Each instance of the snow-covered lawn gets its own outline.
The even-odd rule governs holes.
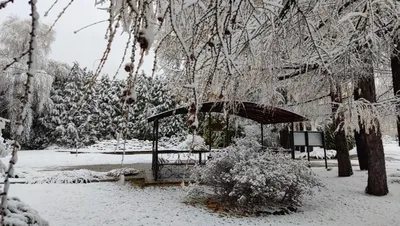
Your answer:
[[[116,183],[68,184],[12,185],[11,195],[19,197],[36,210],[53,225],[58,226],[84,225],[89,226],[116,225],[120,226],[145,225],[172,225],[176,226],[197,225],[327,225],[388,225],[392,226],[400,225],[400,184],[390,184],[390,194],[384,197],[374,197],[365,195],[363,191],[367,181],[366,172],[356,171],[354,176],[347,178],[336,178],[337,170],[326,171],[322,168],[314,168],[326,185],[322,192],[317,192],[315,196],[307,198],[304,205],[298,213],[282,216],[276,216],[272,215],[263,217],[238,218],[234,217],[221,217],[221,215],[183,204],[185,192],[180,187],[158,188],[148,188],[142,189]]]
[[[314,196],[306,198],[304,205],[299,212],[283,216],[273,216],[242,218],[228,217],[184,204],[185,191],[180,187],[172,187],[136,188],[128,184],[122,185],[118,183],[68,184],[12,184],[10,190],[11,196],[16,196],[38,211],[42,217],[49,221],[50,225],[59,226],[81,225],[90,226],[113,225],[120,226],[127,225],[172,225],[176,226],[191,225],[333,225],[400,225],[400,183],[396,182],[400,180],[400,148],[394,143],[385,144],[385,151],[387,166],[390,194],[383,197],[376,197],[365,195],[364,190],[367,183],[367,172],[357,170],[358,166],[354,166],[355,175],[348,178],[337,178],[337,168],[327,171],[321,167],[313,168],[326,186]],[[21,151],[16,169],[16,173],[24,171],[30,173],[48,169],[55,170],[60,167],[80,165],[115,164],[121,164],[121,156],[95,153],[74,155],[64,150],[56,150],[30,151]],[[128,164],[152,161],[150,155],[126,155],[124,162]],[[42,175],[50,175],[57,172],[42,171]],[[105,145],[107,150],[111,150],[113,144]],[[7,162],[7,158],[3,158],[3,162]],[[337,160],[328,160],[333,163]],[[358,160],[352,160],[353,164]]]

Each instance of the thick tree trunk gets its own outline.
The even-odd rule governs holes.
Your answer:
[[[355,134],[356,146],[358,160],[360,168],[360,170],[368,170],[368,145],[366,142],[366,132],[364,127],[361,122],[359,116],[359,122],[360,130],[358,133],[356,130]],[[355,87],[354,92],[354,100],[359,100],[361,97],[359,90],[363,88],[361,87],[356,86],[361,84],[362,83],[358,83]]]
[[[379,122],[375,122],[378,124],[377,132],[371,129],[370,132],[371,135],[366,137],[366,143],[368,143],[370,150],[368,154],[368,160],[369,164],[368,169],[368,183],[366,191],[369,194],[379,196],[383,196],[389,193],[388,189],[386,172],[385,163],[385,159],[381,137],[381,133],[379,127]]]
[[[395,46],[393,50],[393,52],[391,56],[391,68],[392,74],[393,86],[394,94],[398,96],[400,96],[400,41],[398,38],[395,42]],[[399,147],[400,145],[400,104],[396,104],[397,118],[397,127],[398,137]]]
[[[365,132],[363,127],[360,132],[355,132],[356,149],[357,151],[358,160],[360,168],[360,170],[368,170],[368,147],[366,147],[365,138]]]
[[[373,128],[367,128],[370,130],[364,135],[365,139],[365,147],[367,148],[368,158],[368,184],[366,190],[367,193],[372,195],[381,196],[388,194],[387,175],[386,177],[385,159],[382,141],[381,137],[380,126],[378,121],[375,117],[374,121],[376,126]],[[363,98],[368,101],[372,103],[376,102],[376,94],[374,76],[373,69],[371,66],[368,70],[368,75],[360,80],[358,84],[358,92],[359,98]]]
[[[338,166],[339,170],[338,171],[338,177],[347,177],[353,175],[353,172],[350,159],[349,152],[346,141],[346,135],[343,127],[344,119],[344,115],[340,111],[338,114],[338,107],[337,103],[342,103],[342,96],[341,87],[338,82],[332,82],[331,87],[332,114],[333,123],[334,127],[337,131],[335,133],[334,137],[337,154]],[[338,129],[339,125],[341,127]]]

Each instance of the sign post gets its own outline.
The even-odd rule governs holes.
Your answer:
[[[325,146],[324,133],[319,131],[292,131],[292,157],[294,160],[294,151],[296,146],[303,147],[321,147],[325,150],[324,151],[325,167],[328,168],[327,163],[326,148]],[[307,152],[308,161],[310,161],[310,159],[309,150],[306,148]]]

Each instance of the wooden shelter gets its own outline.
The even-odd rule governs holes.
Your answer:
[[[226,113],[229,115],[235,115],[255,121],[260,123],[261,133],[261,140],[263,143],[263,125],[269,124],[288,123],[292,123],[292,129],[293,127],[293,122],[299,122],[308,120],[305,117],[283,109],[275,107],[261,105],[250,102],[242,102],[234,101],[232,102],[224,101],[218,102],[207,102],[199,104],[197,112],[212,114],[212,112],[219,113]],[[182,107],[167,111],[166,111],[148,118],[149,123],[153,122],[153,135],[152,158],[152,168],[156,181],[159,175],[158,173],[160,166],[166,165],[169,163],[160,163],[158,158],[159,154],[168,153],[183,153],[182,151],[174,150],[158,150],[159,128],[159,121],[164,118],[181,114],[187,114],[189,110],[187,107]],[[197,151],[199,155],[199,163],[201,163],[201,152]],[[227,124],[229,121],[229,116],[227,119]],[[208,152],[211,148],[211,144],[210,144]],[[209,135],[211,138],[211,129]],[[292,156],[293,158],[294,153],[293,151]]]

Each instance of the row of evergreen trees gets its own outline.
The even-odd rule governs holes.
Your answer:
[[[76,63],[66,76],[56,76],[52,86],[49,104],[46,105],[44,111],[33,116],[33,121],[29,138],[25,144],[25,148],[35,149],[44,148],[50,145],[55,144],[68,147],[79,147],[92,144],[99,140],[123,138],[123,130],[126,129],[126,138],[131,139],[135,138],[140,139],[151,139],[151,125],[148,124],[147,118],[153,114],[161,112],[175,107],[176,105],[163,79],[159,77],[152,78],[142,74],[138,78],[136,86],[136,93],[137,97],[135,102],[129,106],[128,122],[126,121],[121,98],[122,93],[126,86],[126,80],[112,80],[108,76],[104,76],[89,89],[87,88],[93,73],[81,68]],[[186,127],[183,122],[183,118],[176,117],[169,119],[160,128],[160,134],[163,136],[171,136],[181,132]],[[82,97],[86,98],[81,102]]]

